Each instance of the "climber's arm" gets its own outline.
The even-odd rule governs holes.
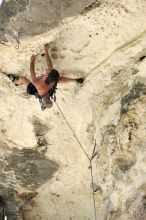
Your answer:
[[[76,80],[77,79],[73,79],[65,77],[59,77],[58,83],[62,83],[75,82]]]
[[[31,60],[30,67],[31,80],[34,81],[36,78],[35,68],[35,64],[36,56],[34,55],[32,55],[30,59]]]
[[[53,69],[53,66],[52,61],[50,57],[48,52],[48,48],[49,44],[45,44],[44,46],[45,54],[46,62],[48,69]]]
[[[82,84],[84,81],[84,79],[82,78],[73,79],[65,77],[59,77],[58,83],[65,83],[72,82],[76,82],[80,84]]]

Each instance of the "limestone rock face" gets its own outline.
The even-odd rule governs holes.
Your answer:
[[[0,18],[1,18],[0,25],[1,30],[0,31],[1,35],[0,40],[9,40],[7,36],[8,35],[15,39],[15,38],[24,36],[29,37],[27,36],[32,36],[43,33],[47,31],[57,25],[64,17],[73,16],[81,13],[87,7],[94,4],[94,7],[100,3],[98,1],[90,0],[77,1],[75,0],[67,1],[69,0],[47,0],[43,1],[39,0],[35,1],[36,0],[4,0],[1,5]]]
[[[4,208],[9,219],[40,220],[72,220],[138,220],[146,219],[146,104],[146,0],[133,0],[69,1],[62,0],[58,1],[45,0],[41,1],[24,1],[4,0],[0,7],[0,138],[0,218]],[[37,54],[36,71],[38,75],[44,73],[46,68],[45,58],[41,56],[44,43],[49,43],[49,51],[55,69],[59,71],[61,76],[73,78],[84,77],[85,81],[82,86],[75,83],[58,84],[57,95],[57,101],[52,108],[42,112],[37,99],[27,94],[25,87],[15,86],[6,75],[10,74],[23,75],[29,78],[30,55]]]

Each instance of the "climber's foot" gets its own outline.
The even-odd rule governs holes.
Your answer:
[[[80,84],[82,84],[84,82],[84,78],[79,78],[75,80],[77,81],[76,82]]]
[[[18,86],[17,82],[19,78],[20,77],[13,74],[9,74],[7,75],[10,80],[17,86]]]

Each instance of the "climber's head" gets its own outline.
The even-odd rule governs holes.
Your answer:
[[[49,72],[47,79],[46,77],[45,83],[47,84],[55,82],[57,82],[59,78],[59,74],[57,70],[53,69],[52,69],[50,73]]]

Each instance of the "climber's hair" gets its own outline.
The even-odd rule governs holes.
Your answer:
[[[57,70],[53,69],[49,74],[45,81],[46,84],[48,84],[52,82],[58,82],[59,76],[59,72]]]

